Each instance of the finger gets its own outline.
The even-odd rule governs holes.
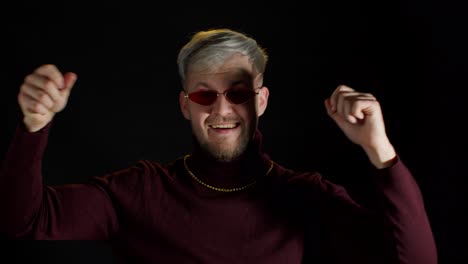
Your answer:
[[[341,111],[333,111],[331,107],[330,100],[331,99],[326,99],[325,102],[325,106],[327,110],[328,115],[338,123],[345,121],[349,122],[353,124],[357,123],[358,121],[355,117],[348,114],[346,113],[350,111],[345,110]],[[348,105],[350,104],[344,103],[341,105]],[[344,110],[346,108],[345,106]]]
[[[64,88],[62,93],[64,93],[67,95],[69,95],[70,92],[76,82],[77,78],[77,76],[75,73],[71,72],[67,72],[64,76]]]
[[[333,111],[336,111],[337,108],[338,98],[341,92],[352,92],[355,90],[345,85],[339,85],[334,91],[331,96],[330,99],[331,106]]]
[[[376,98],[373,94],[369,93],[361,93],[359,97],[360,98],[365,99],[363,98],[367,99],[376,100]]]
[[[352,91],[340,91],[338,95],[337,105],[336,108],[338,113],[345,119],[348,112],[347,111],[347,105],[349,105],[352,98],[358,95],[359,95],[359,93]]]
[[[341,118],[337,112],[332,110],[331,103],[331,99],[329,98],[327,98],[324,102],[325,107],[327,111],[327,113],[335,122],[339,123]]]
[[[329,116],[333,115],[334,112],[332,111],[331,102],[330,98],[328,98],[324,100],[324,105],[326,109],[328,115],[331,115]]]
[[[362,110],[364,106],[363,100],[355,100],[351,105],[350,103],[349,111],[349,115],[354,117],[360,120],[364,119],[365,115],[363,111]]]
[[[45,106],[50,109],[54,106],[54,102],[50,96],[43,90],[39,88],[32,85],[27,84],[23,84],[21,88],[22,92],[30,97],[31,97]]]
[[[56,102],[57,101],[61,100],[61,96],[59,92],[58,87],[56,83],[50,79],[48,77],[36,74],[29,74],[25,79],[25,84],[28,84],[41,89],[50,96],[51,99]]]
[[[363,98],[355,102],[352,110],[351,110],[353,115],[355,116],[359,115],[363,117],[360,119],[362,119],[371,114],[376,109],[378,109],[378,101],[375,99],[367,98]]]
[[[353,123],[355,119],[359,120],[363,120],[365,118],[366,114],[364,110],[368,108],[370,104],[369,103],[376,101],[376,99],[373,95],[365,93],[359,93],[351,97],[347,98],[349,102],[346,102],[345,111],[347,116],[350,116],[355,117],[351,119]],[[349,119],[348,117],[346,118]]]
[[[35,73],[39,74],[52,80],[57,86],[57,87],[62,88],[64,87],[64,80],[62,75],[55,65],[49,64],[47,64],[42,66],[35,70]]]
[[[338,102],[339,113],[342,115],[342,118],[353,124],[357,123],[359,119],[360,120],[364,119],[364,114],[356,109],[355,107],[360,105],[359,100],[372,100],[372,98],[367,94],[356,92],[341,92]]]
[[[30,113],[35,114],[40,114],[44,115],[48,113],[49,112],[45,106],[39,102],[37,101],[32,97],[24,93],[21,93],[19,99],[21,105],[23,110]]]
[[[377,110],[381,107],[379,107],[379,102],[375,99],[374,99],[367,98],[359,100],[356,104],[356,109],[352,111],[359,112],[361,112],[364,118],[367,116],[372,115]]]
[[[357,123],[357,116],[354,116],[353,113],[354,107],[356,104],[356,102],[353,97],[348,97],[343,103],[343,118],[348,121],[348,122],[353,124]]]

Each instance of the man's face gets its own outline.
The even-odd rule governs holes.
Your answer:
[[[205,70],[200,71],[189,67],[185,83],[185,87],[186,93],[182,92],[179,97],[181,109],[186,119],[191,120],[192,131],[199,143],[202,149],[217,160],[228,161],[235,159],[241,155],[245,150],[252,137],[255,130],[257,128],[258,118],[266,109],[268,97],[268,89],[262,86],[262,76],[255,72],[247,57],[237,54],[226,60],[224,64],[215,69]],[[250,100],[242,104],[231,104],[224,95],[219,95],[214,103],[207,106],[198,104],[183,96],[196,91],[205,90],[213,90],[221,93],[230,88],[255,90],[259,93]]]

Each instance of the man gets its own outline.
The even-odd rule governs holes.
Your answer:
[[[127,169],[91,179],[87,183],[61,186],[42,186],[41,162],[52,120],[64,108],[77,77],[74,73],[62,73],[53,65],[43,65],[25,78],[17,98],[25,118],[18,128],[2,166],[0,177],[0,204],[5,216],[0,219],[0,226],[9,237],[31,239],[81,239],[108,240],[121,263],[301,263],[308,254],[316,258],[310,260],[314,263],[437,263],[437,258],[434,240],[418,186],[396,152],[386,135],[379,101],[372,95],[341,85],[324,101],[327,112],[349,139],[363,148],[375,169],[374,185],[376,195],[361,203],[353,200],[342,187],[327,181],[320,174],[297,172],[275,163],[262,150],[262,135],[257,128],[258,120],[267,108],[269,91],[262,82],[268,56],[253,38],[225,28],[198,32],[181,50],[178,57],[179,71],[184,90],[180,92],[179,101],[182,113],[191,123],[195,146],[194,152],[165,165],[145,159]]]

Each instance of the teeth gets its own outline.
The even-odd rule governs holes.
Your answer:
[[[213,128],[221,128],[225,129],[228,128],[232,128],[236,127],[236,124],[215,124],[210,126]]]

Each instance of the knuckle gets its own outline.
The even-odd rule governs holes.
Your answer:
[[[44,88],[47,92],[51,92],[52,90],[56,88],[56,86],[54,82],[52,80],[48,79],[49,80],[46,80],[44,84]]]
[[[48,100],[48,96],[45,92],[39,91],[38,94],[38,100],[43,102]]]
[[[346,85],[342,84],[338,86],[338,90],[341,91],[345,90],[343,89],[347,89],[350,88]]]
[[[338,92],[337,96],[339,97],[343,97],[343,98],[347,96],[349,92],[344,90],[342,90]]]
[[[25,104],[30,104],[30,100],[32,99],[28,98],[28,96],[24,93],[19,93],[18,95],[18,99],[20,103]]]
[[[61,108],[63,107],[65,103],[62,101],[58,101],[60,102],[56,102],[53,106],[53,110],[54,109],[56,110]]]
[[[46,70],[51,70],[55,69],[55,65],[51,64],[45,64],[41,67]]]
[[[32,81],[33,75],[34,74],[30,74],[26,75],[24,79],[24,83],[28,83]]]
[[[352,94],[349,93],[349,91],[342,91],[341,93],[340,91],[340,96],[343,97],[343,100],[348,100],[349,102],[352,98]]]
[[[24,97],[22,93],[18,93],[17,99],[21,105],[22,104],[24,103]]]
[[[37,102],[31,102],[30,107],[33,111],[40,111],[41,107],[41,104]]]
[[[53,112],[60,112],[64,107],[64,105],[59,104],[55,104],[57,105],[54,105],[53,109],[52,107]]]
[[[27,86],[24,82],[20,87],[20,91],[23,91],[27,89]]]

